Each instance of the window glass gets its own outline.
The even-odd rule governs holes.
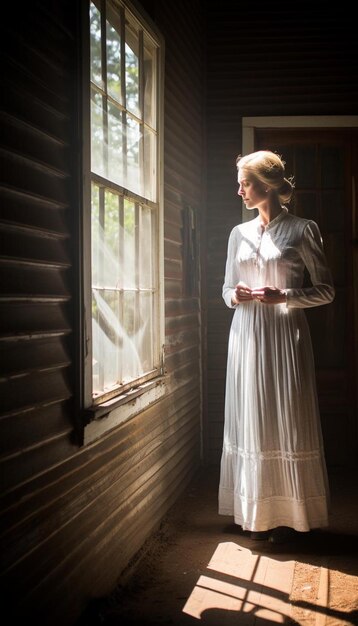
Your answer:
[[[159,309],[159,244],[158,235],[159,221],[157,156],[158,152],[157,109],[158,46],[144,24],[140,24],[127,8],[125,2],[113,4],[109,1],[90,3],[91,83],[91,272],[92,296],[91,314],[92,352],[92,395],[95,402],[114,396],[129,384],[135,385],[160,372],[161,356],[158,317]]]
[[[91,63],[91,81],[101,88],[103,87],[102,76],[101,44],[101,17],[98,9],[92,1],[90,4],[90,41]]]
[[[113,27],[111,23],[107,20],[106,29],[106,41],[107,63],[107,76],[108,94],[120,103],[122,102],[121,93],[121,51],[120,28],[119,19],[117,22],[117,29]]]
[[[139,38],[137,30],[131,23],[126,25],[125,61],[126,106],[127,110],[137,117],[141,117],[140,105],[139,74]]]

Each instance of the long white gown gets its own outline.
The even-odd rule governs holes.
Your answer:
[[[327,526],[329,491],[316,389],[314,361],[310,334],[304,308],[326,304],[332,301],[335,295],[331,274],[326,262],[320,231],[315,222],[294,216],[283,207],[282,212],[264,228],[259,217],[234,227],[229,238],[225,277],[222,294],[227,306],[235,309],[229,335],[227,366],[224,433],[219,490],[219,514],[233,516],[235,522],[245,530],[264,531],[280,526],[288,526],[298,531]],[[286,290],[287,304],[269,305],[255,301],[243,302],[233,308],[231,301],[235,286],[241,280],[250,287],[273,286]],[[312,286],[303,288],[304,266],[309,272]]]

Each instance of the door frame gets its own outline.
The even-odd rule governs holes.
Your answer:
[[[322,130],[352,128],[358,128],[358,115],[350,115],[346,116],[278,116],[242,117],[242,155],[249,154],[255,150],[255,132],[257,129],[298,130],[300,129],[305,130],[309,129]],[[356,320],[353,327],[354,337],[355,355],[353,355],[354,363],[355,375],[358,376],[358,270],[358,223],[357,208],[358,204],[354,173],[353,171],[352,180],[352,230],[354,239],[353,244],[354,248],[352,261],[353,265],[352,269],[353,273],[353,320]],[[353,445],[353,453],[356,460],[353,464],[356,468],[358,461],[358,425],[356,417],[353,427],[355,438]],[[252,218],[252,213],[245,206],[242,202],[242,221],[245,222]],[[358,408],[358,380],[357,380],[355,396],[355,407]],[[355,167],[357,167],[357,161],[355,161]]]
[[[291,130],[313,128],[317,129],[342,128],[353,128],[358,127],[358,115],[350,115],[346,116],[276,116],[242,117],[242,155],[248,154],[254,151],[255,134],[255,130],[260,128],[275,129],[282,129],[287,128]],[[252,212],[248,211],[242,201],[242,222],[252,219]]]

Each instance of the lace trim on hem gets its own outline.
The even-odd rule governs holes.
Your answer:
[[[218,514],[234,518],[235,523],[241,526],[243,530],[250,531],[267,531],[280,526],[287,526],[293,528],[297,531],[302,532],[307,532],[310,530],[317,528],[327,528],[329,524],[327,517],[323,516],[307,522],[302,522],[300,523],[292,517],[284,516],[278,517],[274,519],[270,518],[265,521],[261,519],[259,525],[253,523],[249,523],[244,517],[226,509],[219,509]]]
[[[319,449],[309,451],[295,452],[277,450],[273,450],[262,452],[249,451],[241,448],[238,448],[229,444],[225,444],[223,450],[224,453],[232,454],[233,453],[239,454],[243,458],[253,460],[259,459],[260,460],[273,460],[277,459],[289,461],[300,461],[320,459],[322,458],[322,451]]]
[[[311,530],[318,528],[327,528],[329,524],[326,518],[322,518],[313,520],[309,520],[309,524],[305,523],[296,523],[292,517],[279,517],[274,520],[270,519],[270,521],[260,523],[260,528],[258,529],[252,524],[247,524],[240,516],[231,514],[234,519],[235,523],[241,526],[243,530],[253,532],[258,531],[268,531],[280,526],[287,526],[299,532],[308,532]]]
[[[220,486],[220,491],[229,493],[233,497],[241,501],[248,503],[256,503],[268,501],[279,501],[296,502],[299,506],[303,506],[309,501],[317,500],[319,499],[326,500],[327,496],[323,494],[322,495],[310,496],[300,499],[294,497],[282,496],[268,496],[265,498],[250,498],[243,496],[231,489]]]

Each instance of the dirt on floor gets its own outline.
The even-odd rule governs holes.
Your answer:
[[[254,541],[227,517],[217,515],[218,468],[203,468],[180,499],[169,512],[158,531],[147,543],[122,577],[119,585],[108,598],[94,599],[77,626],[187,626],[199,626],[203,623],[215,626],[248,625],[257,626],[283,623],[307,626],[358,626],[358,525],[357,472],[331,471],[330,476],[332,503],[329,528],[299,534],[298,538],[285,545],[277,545],[264,541]]]

